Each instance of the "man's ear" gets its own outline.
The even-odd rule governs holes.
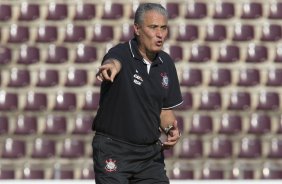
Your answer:
[[[139,35],[139,25],[135,23],[133,27],[134,27],[134,32],[138,37]]]

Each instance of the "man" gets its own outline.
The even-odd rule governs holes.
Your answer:
[[[104,57],[102,63],[97,72],[97,78],[102,81],[101,90],[100,105],[93,123],[93,130],[96,131],[92,144],[93,148],[93,155],[95,178],[97,184],[149,184],[154,183],[165,184],[170,183],[166,174],[163,153],[163,149],[169,149],[175,145],[180,136],[176,121],[172,109],[182,103],[182,99],[176,71],[173,61],[168,54],[161,50],[168,33],[167,16],[167,12],[161,5],[153,3],[140,4],[136,11],[134,23],[134,30],[135,38],[128,42],[119,44],[111,49]],[[159,140],[161,129],[167,134],[167,140],[162,143]]]

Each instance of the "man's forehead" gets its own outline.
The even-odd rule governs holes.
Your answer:
[[[167,20],[166,16],[157,11],[151,10],[152,11],[148,11],[144,14],[144,18],[143,22],[146,24],[162,25],[167,25]]]

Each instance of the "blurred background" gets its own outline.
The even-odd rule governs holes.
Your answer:
[[[171,150],[165,151],[168,176],[172,179],[178,179],[184,181],[221,179],[219,180],[235,179],[242,180],[282,179],[282,118],[281,114],[282,80],[282,47],[281,43],[282,29],[282,1],[278,0],[177,0],[155,1],[166,7],[169,13],[169,35],[164,49],[174,58],[178,73],[184,102],[176,111],[177,119],[183,135],[178,144]],[[149,1],[126,0],[0,0],[0,179],[94,179],[91,145],[93,134],[90,128],[98,106],[100,84],[95,78],[95,72],[107,50],[116,44],[130,39],[133,34],[132,28],[134,11],[140,3]]]

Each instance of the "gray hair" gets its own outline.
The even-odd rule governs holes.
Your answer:
[[[168,13],[166,9],[161,5],[156,3],[143,3],[145,4],[140,4],[135,13],[134,23],[139,25],[143,23],[144,19],[144,14],[148,11],[156,11],[158,12],[167,18],[168,18]]]

